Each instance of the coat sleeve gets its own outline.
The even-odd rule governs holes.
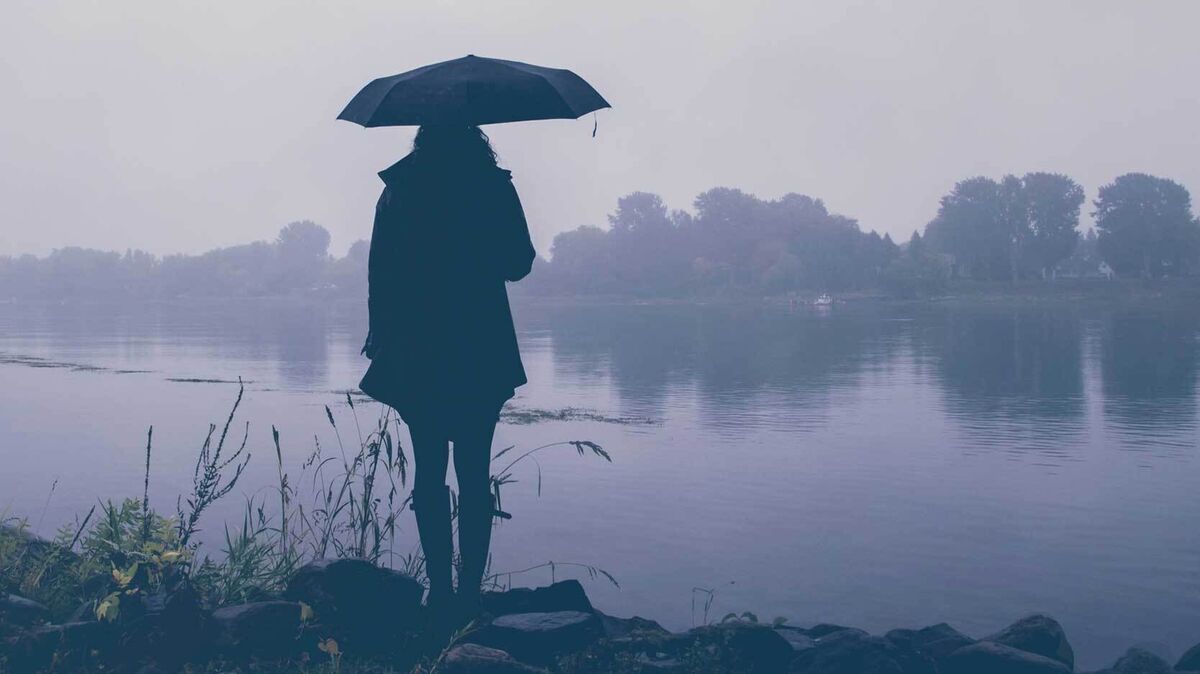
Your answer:
[[[389,213],[393,195],[390,187],[385,187],[377,204],[369,250],[368,267],[368,303],[369,323],[368,336],[361,352],[369,358],[374,358],[381,346],[387,343],[391,328],[391,315],[388,310],[389,298],[396,286],[395,271],[395,261],[390,254],[392,239],[395,235],[394,228],[389,225]]]
[[[505,280],[514,282],[520,280],[530,273],[536,254],[532,243],[527,223],[519,197],[510,179],[501,180],[500,190],[501,240],[499,247],[501,272]]]

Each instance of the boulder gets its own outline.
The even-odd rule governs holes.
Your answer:
[[[948,656],[942,663],[938,671],[942,674],[1069,674],[1073,669],[1056,660],[998,643],[987,641],[982,641],[959,649]]]
[[[189,659],[203,654],[210,646],[209,612],[203,607],[199,594],[186,582],[169,591],[162,591],[151,594],[140,594],[123,602],[118,622],[122,633],[120,653],[130,657],[150,657],[165,667],[172,668]]]
[[[38,602],[13,594],[1,594],[0,599],[0,622],[15,626],[28,627],[43,622],[48,615],[49,611],[47,607]]]
[[[748,621],[733,620],[695,628],[687,634],[701,646],[711,648],[729,660],[741,671],[755,673],[784,672],[793,658],[794,650],[791,644],[772,627]]]
[[[1156,655],[1144,649],[1132,647],[1111,667],[1097,672],[1094,674],[1172,674],[1172,669],[1168,662]]]
[[[534,674],[545,671],[519,662],[505,651],[471,643],[456,646],[446,652],[437,671],[447,674]]]
[[[583,650],[603,636],[603,627],[599,618],[593,613],[574,611],[560,611],[511,614],[498,617],[474,634],[467,637],[469,641],[505,651],[525,662],[541,664],[552,662],[559,655]]]
[[[302,651],[303,626],[300,603],[287,601],[265,601],[224,607],[211,613],[217,651],[224,655],[234,658],[256,657],[269,659],[290,657]]]
[[[1175,666],[1175,669],[1179,671],[1195,671],[1200,672],[1200,642],[1185,652]]]
[[[1143,640],[1132,643],[1130,648],[1134,648],[1149,652],[1168,662],[1172,662],[1176,661],[1177,657],[1170,644],[1159,640]]]
[[[806,633],[806,631],[800,628],[783,625],[774,628],[775,631],[787,641],[792,648],[794,654],[815,646],[815,640]]]
[[[372,645],[386,644],[397,631],[415,626],[418,621],[424,588],[417,580],[397,571],[380,567],[361,559],[322,559],[307,564],[296,571],[288,581],[284,595],[287,600],[306,603],[314,610],[316,620],[329,630],[356,646],[359,652]]]
[[[8,663],[13,672],[25,672],[42,671],[53,665],[62,669],[80,668],[85,671],[94,668],[95,655],[111,649],[112,631],[108,625],[96,622],[75,622],[35,627],[7,640],[3,646]]]
[[[937,669],[933,661],[928,655],[904,646],[886,638],[868,635],[860,630],[836,631],[816,641],[813,647],[798,652],[792,662],[791,671],[800,674],[935,674]]]
[[[985,638],[986,640],[1059,661],[1070,669],[1074,668],[1074,653],[1060,624],[1052,618],[1039,614],[1035,614],[1018,621],[992,636]]]
[[[662,653],[639,653],[633,658],[634,671],[638,674],[681,674],[687,671],[686,666],[676,658]]]
[[[95,613],[95,606],[93,601],[82,601],[69,615],[66,622],[88,622],[97,620]]]
[[[826,643],[845,638],[856,638],[870,636],[866,631],[856,628],[840,627],[833,631],[820,630],[819,635],[814,637],[810,629],[809,636],[813,638],[816,643]]]
[[[846,630],[857,629],[834,624],[822,623],[805,630],[808,635],[814,639],[818,639],[833,633]]]
[[[654,638],[668,635],[671,633],[655,621],[635,616],[631,618],[619,618],[595,611],[601,623],[605,637],[610,640]]]
[[[965,646],[975,643],[975,640],[962,634],[946,623],[941,623],[916,630],[906,629],[896,629],[888,632],[884,637],[899,646],[924,653],[932,658],[936,662],[940,662],[951,653]]]
[[[494,616],[523,613],[570,611],[590,612],[594,609],[580,582],[572,579],[537,588],[517,588],[505,591],[482,593],[482,607],[484,611]]]

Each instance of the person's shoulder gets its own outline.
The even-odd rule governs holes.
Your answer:
[[[411,153],[387,168],[379,172],[378,175],[384,183],[388,186],[404,182],[405,178],[409,177],[417,167],[414,155]]]
[[[494,178],[501,181],[512,181],[512,172],[497,165],[493,165],[488,168],[487,173]]]

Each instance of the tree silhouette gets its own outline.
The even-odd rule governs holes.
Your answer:
[[[1100,188],[1094,214],[1099,232],[1098,246],[1103,257],[1118,274],[1148,278],[1182,275],[1194,265],[1200,252],[1200,226],[1192,214],[1189,192],[1182,185],[1170,180],[1140,173],[1129,173],[1116,178],[1113,183]]]

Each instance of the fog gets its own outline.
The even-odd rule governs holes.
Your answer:
[[[939,198],[963,177],[1050,170],[1071,175],[1094,197],[1097,187],[1128,171],[1150,171],[1200,190],[1197,72],[1200,53],[1193,36],[1200,5],[1190,2],[823,2],[354,2],[120,2],[9,0],[0,12],[0,88],[4,93],[5,122],[0,129],[0,254],[45,253],[63,245],[186,253],[274,236],[289,220],[312,219],[330,230],[335,254],[368,234],[380,183],[374,174],[407,151],[411,129],[363,129],[334,118],[356,90],[372,78],[471,53],[571,68],[590,81],[615,106],[591,119],[488,126],[503,162],[516,176],[538,249],[544,254],[556,232],[603,222],[619,196],[635,190],[656,191],[671,208],[689,208],[695,195],[715,185],[735,186],[768,199],[793,191],[823,198],[830,208],[901,241],[935,215]]]

